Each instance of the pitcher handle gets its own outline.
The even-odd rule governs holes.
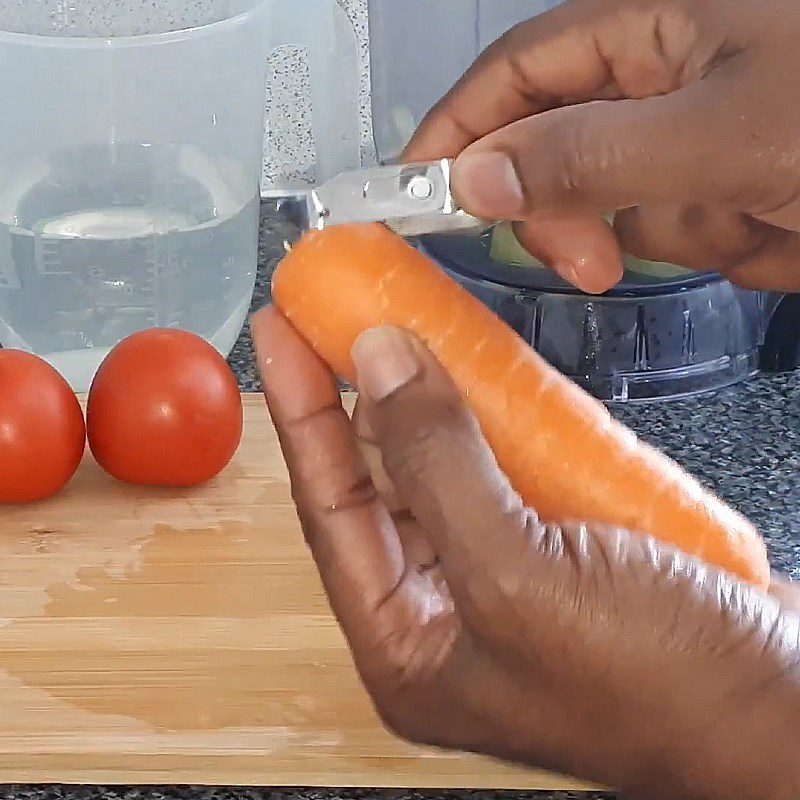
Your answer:
[[[305,0],[301,3],[273,0],[270,10],[270,29],[273,48],[286,43],[304,47],[308,55],[312,109],[312,121],[317,169],[317,182],[321,183],[346,170],[358,168],[361,164],[359,103],[359,48],[354,28],[343,8],[334,0]]]

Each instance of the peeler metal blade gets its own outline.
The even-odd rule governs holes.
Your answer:
[[[322,230],[332,225],[375,222],[383,223],[400,235],[408,237],[431,234],[478,232],[489,228],[492,224],[467,214],[456,202],[451,191],[451,160],[420,164],[383,166],[342,173],[319,187],[287,196],[275,197],[278,225],[289,247],[308,230]]]

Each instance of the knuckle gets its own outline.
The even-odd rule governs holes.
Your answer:
[[[429,471],[431,464],[437,459],[437,452],[442,439],[442,434],[438,426],[426,423],[413,428],[399,446],[384,454],[385,465],[390,474],[400,475],[409,480],[418,480],[425,476]]]
[[[393,433],[394,444],[384,450],[384,464],[388,474],[401,477],[407,481],[417,481],[427,476],[436,469],[441,459],[451,453],[458,437],[458,431],[462,423],[463,413],[452,403],[436,403],[419,411],[411,425],[399,427]]]
[[[566,121],[570,123],[557,127],[554,133],[561,155],[560,159],[557,191],[566,199],[584,195],[591,187],[594,175],[608,173],[614,159],[613,154],[605,149],[599,150],[593,142],[585,124],[574,118]]]
[[[585,179],[585,170],[586,160],[583,153],[577,150],[574,145],[566,149],[562,157],[560,175],[560,183],[559,188],[562,193],[568,196],[573,194],[580,193]]]

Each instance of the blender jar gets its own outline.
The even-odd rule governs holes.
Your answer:
[[[0,345],[37,352],[53,364],[79,392],[87,389],[104,355],[125,336],[148,327],[176,327],[196,332],[227,355],[238,337],[250,305],[256,272],[267,58],[274,47],[290,44],[306,49],[309,57],[318,173],[322,179],[360,163],[356,90],[346,97],[342,88],[357,85],[358,55],[354,32],[335,0],[304,0],[304,14],[283,0],[170,0],[157,4],[144,0],[38,0],[0,0],[0,70],[7,78],[0,88]]]
[[[525,252],[508,225],[501,225],[484,237],[423,236],[418,245],[518,331],[551,363],[602,400],[624,402],[676,397],[719,388],[755,374],[773,299],[735,288],[715,274],[698,274],[675,265],[648,262],[626,256],[624,280],[615,289],[600,297],[582,295]],[[377,153],[382,163],[396,160],[427,112],[454,84],[487,46],[512,26],[560,4],[554,0],[369,0],[373,122]]]

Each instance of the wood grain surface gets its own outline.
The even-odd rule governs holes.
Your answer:
[[[102,473],[88,454],[76,479],[58,499],[31,506],[0,509],[0,782],[32,782],[440,788],[579,788],[569,780],[515,769],[477,758],[417,749],[395,739],[382,729],[358,680],[301,537],[280,452],[261,398],[245,397],[245,437],[235,461],[215,483],[195,491],[155,491],[123,486]]]

